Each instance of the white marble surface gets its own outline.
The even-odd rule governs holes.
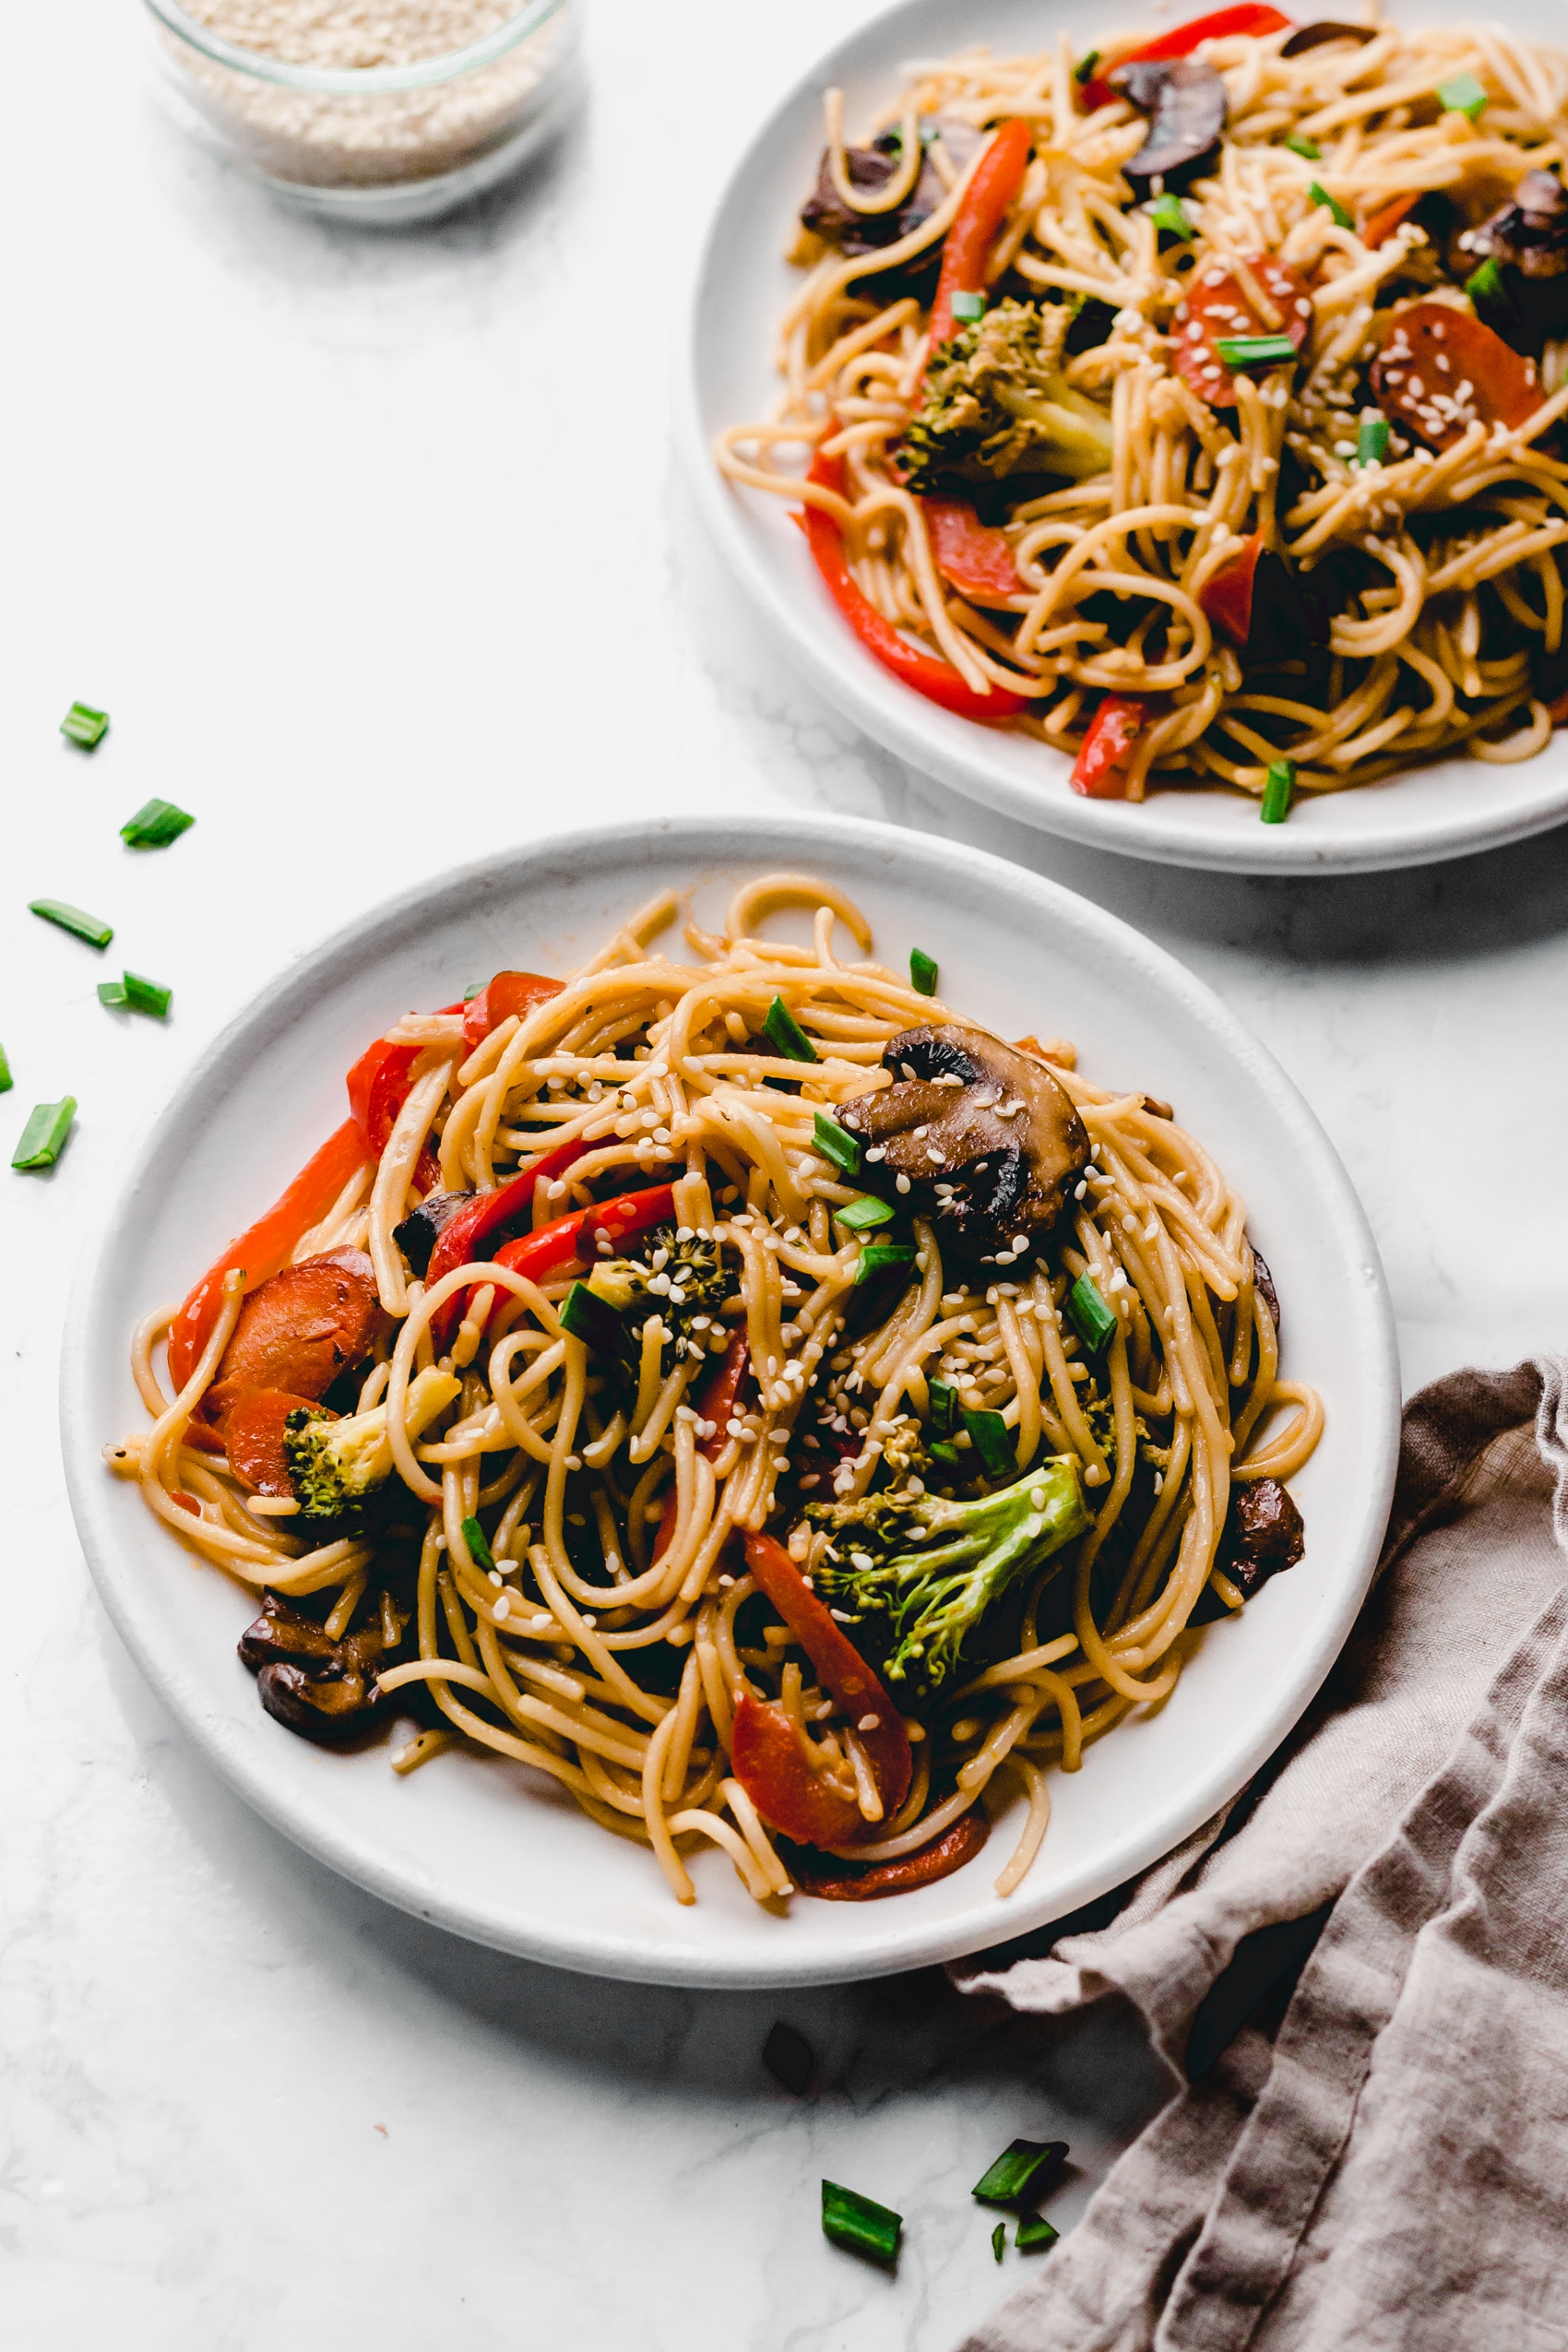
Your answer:
[[[701,542],[664,449],[674,308],[707,193],[775,89],[845,23],[845,0],[799,0],[785,17],[679,0],[659,12],[598,0],[588,118],[523,188],[458,222],[374,242],[297,220],[174,144],[146,102],[135,0],[73,0],[10,15],[3,525],[6,916],[0,922],[0,1028],[17,1079],[0,1111],[6,1153],[31,1101],[76,1092],[79,1129],[52,1178],[5,1171],[5,1372],[12,1460],[4,1664],[0,2304],[17,2343],[261,2352],[298,2341],[689,2352],[940,2352],[1006,2290],[967,2187],[1007,2137],[1062,2131],[1084,2165],[1052,2206],[1067,2221],[1154,2088],[1126,2037],[1098,2023],[1062,2036],[977,2010],[927,1977],[799,1996],[714,1998],[595,1984],[505,1963],[395,1917],[303,1860],[243,1811],[185,1749],[108,1633],[75,1547],[52,1433],[60,1305],[83,1209],[111,1185],[131,1127],[265,974],[412,873],[599,811],[778,805],[846,809],[978,841],[1056,874],[1155,934],[1219,987],[1305,1088],[1362,1191],[1395,1289],[1408,1386],[1468,1358],[1499,1363],[1562,1337],[1568,1287],[1556,1182],[1568,1133],[1554,1007],[1568,981],[1568,832],[1466,865],[1355,881],[1250,885],[1071,852],[936,796],[812,702],[758,638]],[[97,958],[23,911],[38,893],[102,909],[120,928],[113,955],[175,987],[169,1026],[115,1020],[96,1004]],[[827,2171],[903,2209],[909,2244],[896,2283],[834,2253],[816,2234],[816,2181]],[[760,2040],[782,2013],[816,2044],[823,2087],[797,2105],[759,2071]],[[151,791],[194,809],[198,827],[166,854],[133,859],[114,828]],[[114,731],[89,761],[53,732],[74,696],[107,706]]]

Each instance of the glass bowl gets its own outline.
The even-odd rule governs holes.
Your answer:
[[[346,67],[292,62],[242,46],[192,16],[174,0],[148,0],[163,69],[164,91],[184,125],[207,148],[281,196],[327,215],[390,226],[433,218],[504,181],[559,127],[579,95],[577,0],[535,0],[467,47],[410,63]]]

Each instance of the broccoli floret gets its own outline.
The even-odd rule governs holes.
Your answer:
[[[340,1535],[364,1527],[394,1468],[385,1402],[362,1414],[335,1420],[320,1410],[302,1407],[286,1416],[283,1451],[301,1511],[289,1525],[302,1532],[330,1523]],[[405,1423],[410,1438],[419,1435],[458,1394],[461,1384],[455,1375],[431,1369],[419,1372],[408,1386]]]
[[[984,483],[1020,474],[1052,473],[1080,481],[1111,469],[1114,440],[1110,414],[1067,383],[1061,368],[1061,351],[1069,316],[1065,307],[1004,300],[938,349],[927,372],[922,410],[907,429],[898,450],[909,486],[921,493],[956,480]]]
[[[1107,1460],[1114,1463],[1117,1455],[1115,1408],[1111,1399],[1095,1390],[1080,1395],[1078,1402]],[[1171,1449],[1157,1444],[1143,1416],[1134,1414],[1134,1442],[1136,1460],[1146,1467],[1161,1472],[1170,1467]]]
[[[924,1698],[956,1672],[964,1645],[996,1602],[1022,1576],[1087,1527],[1075,1459],[1055,1455],[1007,1486],[977,1499],[956,1503],[929,1494],[896,1502],[884,1492],[854,1503],[808,1507],[806,1520],[829,1534],[829,1546],[812,1570],[814,1591],[847,1624],[863,1625],[883,1656],[885,1679]]]
[[[644,1240],[640,1257],[603,1259],[591,1267],[586,1287],[623,1316],[621,1359],[624,1371],[635,1379],[640,1371],[643,1331],[650,1310],[658,1314],[664,1330],[660,1369],[665,1377],[683,1357],[706,1355],[719,1312],[738,1287],[735,1277],[725,1269],[719,1246],[711,1237],[690,1232],[682,1240],[673,1225],[652,1228]],[[697,1318],[706,1318],[704,1331],[693,1330]]]

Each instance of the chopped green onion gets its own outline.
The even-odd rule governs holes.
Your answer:
[[[55,1164],[72,1125],[77,1109],[76,1099],[67,1096],[57,1103],[36,1105],[27,1123],[11,1160],[13,1169],[21,1170],[42,1170]]]
[[[1387,456],[1390,429],[1386,419],[1380,415],[1364,414],[1360,422],[1358,439],[1358,460],[1363,466],[1372,463],[1382,463]]]
[[[1216,348],[1222,362],[1231,369],[1293,361],[1297,356],[1295,345],[1287,334],[1223,338],[1217,339]]]
[[[784,1058],[804,1063],[815,1063],[819,1058],[814,1046],[779,995],[775,995],[764,1023],[764,1032]]]
[[[112,1009],[120,1009],[127,1006],[127,992],[123,980],[112,980],[98,984],[96,992],[101,1004]]]
[[[814,1146],[845,1174],[853,1177],[860,1175],[862,1147],[861,1142],[832,1119],[818,1111],[814,1119]]]
[[[1089,80],[1100,61],[1102,53],[1098,50],[1092,50],[1078,63],[1074,71],[1074,79],[1081,86]]]
[[[580,1280],[574,1282],[558,1312],[561,1327],[571,1336],[583,1341],[594,1354],[608,1355],[614,1353],[622,1336],[622,1319],[612,1307]]]
[[[148,801],[120,829],[122,840],[134,849],[160,848],[169,845],[196,822],[192,815],[169,801],[154,798]]]
[[[1322,149],[1316,141],[1298,135],[1287,137],[1283,143],[1285,147],[1305,160],[1313,161],[1321,160]]]
[[[915,992],[924,996],[930,997],[935,995],[938,978],[938,964],[918,947],[910,951],[909,965],[911,985]]]
[[[1466,71],[1437,86],[1436,95],[1445,111],[1465,114],[1473,124],[1488,105],[1488,94],[1473,75]]]
[[[1002,1413],[992,1410],[964,1408],[961,1419],[988,1475],[993,1479],[1003,1478],[1016,1467],[1015,1453]]]
[[[813,2051],[806,2039],[789,2025],[779,2020],[772,2026],[763,2047],[762,2057],[765,2066],[784,2089],[798,2097],[803,2095],[809,2084],[814,2062]]]
[[[1309,195],[1312,202],[1315,205],[1326,208],[1336,225],[1343,229],[1353,228],[1353,217],[1347,208],[1314,180],[1309,186]]]
[[[1479,301],[1500,301],[1504,299],[1504,287],[1500,267],[1495,257],[1488,256],[1466,281],[1464,290],[1473,305]]]
[[[836,1219],[856,1232],[885,1224],[892,1220],[895,1212],[887,1204],[870,1194],[864,1194],[833,1212]]]
[[[1039,2144],[1016,2138],[992,2165],[970,2192],[978,2202],[997,2206],[1019,2206],[1036,2200],[1052,2176],[1059,2170],[1068,2153],[1068,2143],[1060,2141]]]
[[[856,1285],[862,1284],[886,1271],[912,1264],[915,1257],[914,1247],[904,1244],[867,1244],[861,1251],[854,1278]]]
[[[1270,824],[1284,823],[1290,808],[1296,779],[1296,764],[1289,759],[1270,764],[1260,808],[1260,821]]]
[[[99,983],[98,993],[101,1004],[125,1008],[158,1018],[166,1018],[172,999],[172,990],[126,970],[119,982]]]
[[[3,1047],[0,1047],[0,1094],[10,1090],[14,1083],[7,1059]]]
[[[1119,1319],[1108,1305],[1092,1277],[1087,1274],[1078,1278],[1067,1295],[1066,1305],[1068,1314],[1085,1348],[1098,1355],[1119,1327]]]
[[[930,1382],[928,1391],[932,1427],[940,1437],[950,1437],[956,1431],[958,1421],[957,1389],[946,1382],[934,1378]]]
[[[1005,2225],[999,2222],[993,2229],[991,2239],[993,2259],[999,2264],[1003,2262],[1006,2237]]]
[[[79,702],[74,702],[61,724],[60,731],[79,747],[89,750],[94,749],[108,731],[110,723],[108,714]]]
[[[461,1521],[461,1532],[474,1563],[480,1570],[487,1574],[494,1570],[495,1562],[487,1538],[477,1516],[468,1515]]]
[[[1173,194],[1166,193],[1161,195],[1149,205],[1148,211],[1158,229],[1182,240],[1190,241],[1195,233],[1194,225],[1179,197]]]
[[[63,929],[100,950],[106,948],[114,936],[112,926],[67,903],[50,899],[29,902],[30,911]]]
[[[845,2250],[865,2255],[890,2267],[897,2263],[902,2227],[902,2216],[881,2204],[824,2179],[822,2182],[822,2230],[830,2240]]]
[[[957,1465],[961,1459],[957,1447],[948,1440],[933,1440],[926,1449],[932,1457],[950,1465]]]
[[[965,324],[972,324],[984,317],[988,305],[987,298],[983,293],[971,291],[959,291],[951,297],[949,308],[953,318]]]
[[[1045,2249],[1057,2242],[1060,2234],[1048,2219],[1039,2214],[1023,2216],[1019,2222],[1016,2235],[1016,2243],[1018,2251],[1024,2252]]]

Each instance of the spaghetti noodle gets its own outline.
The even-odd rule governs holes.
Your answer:
[[[1022,1788],[1028,1821],[997,1886],[1017,1885],[1045,1834],[1050,1770],[1170,1691],[1206,1616],[1226,1614],[1300,1552],[1300,1519],[1282,1484],[1313,1450],[1323,1417],[1314,1393],[1279,1376],[1274,1294],[1222,1171],[1159,1102],[1088,1080],[1066,1043],[1005,1045],[943,1004],[923,956],[909,982],[874,962],[861,912],[831,885],[786,873],[742,886],[718,938],[687,922],[683,955],[655,944],[678,913],[672,894],[655,899],[566,982],[503,973],[469,1005],[400,1021],[350,1074],[358,1116],[385,1129],[373,1153],[352,1123],[185,1301],[140,1324],[132,1366],[151,1425],[105,1453],[188,1548],[267,1597],[242,1646],[271,1712],[320,1738],[420,1705],[425,1726],[393,1758],[406,1772],[460,1740],[549,1774],[598,1824],[649,1847],[679,1900],[695,1898],[686,1859],[701,1841],[719,1846],[759,1903],[802,1891],[861,1898],[942,1875],[983,1842],[987,1788]],[[810,947],[763,936],[771,910],[811,910]]]

